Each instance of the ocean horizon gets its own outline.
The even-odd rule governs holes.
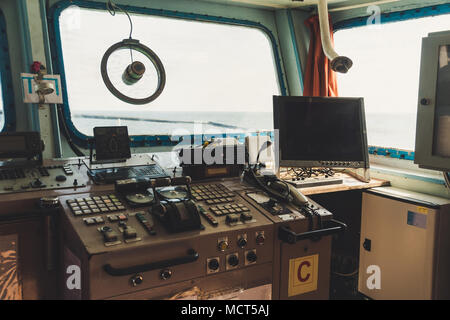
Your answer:
[[[143,111],[136,115],[129,112],[121,111],[94,112],[90,111],[86,112],[71,111],[72,121],[77,129],[84,134],[91,136],[93,132],[93,128],[97,126],[127,126],[130,135],[181,135],[206,133],[207,134],[242,133],[273,130],[273,112],[201,112],[197,111],[183,112]],[[366,112],[366,122],[368,141],[368,145],[397,148],[408,150],[414,150],[416,125],[416,113],[370,113]],[[4,120],[0,109],[0,128],[3,127]]]

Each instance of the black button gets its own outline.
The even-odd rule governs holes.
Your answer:
[[[228,264],[233,267],[237,266],[239,264],[239,260],[237,256],[236,255],[232,255],[228,257]]]
[[[59,175],[55,177],[56,181],[61,182],[63,182],[67,180],[66,176],[62,175]]]
[[[208,264],[208,268],[211,270],[216,271],[219,267],[219,263],[217,259],[211,259]]]
[[[226,222],[229,223],[237,223],[239,220],[239,216],[235,214],[228,214],[226,217]]]
[[[256,262],[257,258],[257,256],[255,252],[254,251],[250,251],[248,252],[246,257],[248,262],[252,263]]]

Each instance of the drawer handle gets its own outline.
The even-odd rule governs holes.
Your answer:
[[[145,272],[159,269],[163,269],[178,265],[186,264],[194,262],[199,259],[199,254],[193,249],[189,249],[186,256],[179,257],[175,258],[151,263],[142,265],[128,267],[122,268],[116,268],[107,263],[104,267],[104,269],[110,276],[118,276],[133,275]]]
[[[278,237],[281,241],[291,244],[295,244],[296,242],[317,237],[321,237],[325,236],[344,231],[348,227],[344,223],[333,219],[323,222],[326,228],[310,231],[298,234],[284,226],[280,226]]]

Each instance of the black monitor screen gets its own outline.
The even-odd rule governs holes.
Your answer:
[[[279,139],[280,165],[288,164],[309,167],[317,165],[319,161],[356,161],[367,166],[367,142],[365,124],[364,106],[362,98],[334,98],[312,97],[286,97],[274,96],[274,128],[278,129]]]
[[[127,126],[118,126],[116,127],[94,127],[94,134],[96,153],[96,160],[108,160],[127,159],[131,158],[130,142],[128,132]]]

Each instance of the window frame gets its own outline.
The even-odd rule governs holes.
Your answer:
[[[380,23],[382,24],[409,20],[441,15],[450,14],[450,4],[439,4],[441,5],[436,5],[413,9],[385,13],[381,13],[380,18]],[[414,160],[415,155],[414,151],[405,150],[381,146],[369,146],[369,154],[372,155],[384,156],[398,159],[411,161]],[[362,17],[357,17],[337,22],[333,24],[333,34],[341,30],[349,29],[359,27],[363,27],[366,23],[369,16]]]
[[[6,25],[6,20],[2,10],[0,8],[0,33],[3,35],[0,38],[0,71],[2,90],[3,110],[4,124],[3,128],[0,128],[0,132],[4,132],[13,131],[16,129],[16,121],[14,103],[14,95],[10,59]]]
[[[53,60],[53,68],[55,73],[61,75],[61,84],[63,91],[63,103],[62,107],[63,115],[63,120],[68,129],[70,137],[75,144],[81,147],[89,148],[89,141],[92,137],[81,133],[75,126],[71,118],[71,114],[68,99],[65,73],[60,28],[59,18],[63,10],[73,5],[86,9],[101,10],[106,10],[105,3],[80,0],[61,0],[51,7],[49,12],[51,28],[49,28],[51,49]],[[259,22],[208,15],[168,10],[122,5],[121,7],[130,13],[141,14],[152,16],[157,16],[195,21],[209,22],[249,27],[257,29],[263,32],[271,43],[277,75],[281,95],[287,95],[286,83],[282,66],[281,61],[278,43],[271,30]],[[135,135],[130,137],[132,147],[174,146],[181,142],[183,137],[176,137],[169,135]],[[242,141],[245,137],[246,133],[234,133],[230,135],[219,133],[217,134],[203,134],[190,136],[191,141],[186,143],[201,142],[219,136],[223,137],[228,136],[236,137]],[[271,131],[262,134],[272,135]]]

